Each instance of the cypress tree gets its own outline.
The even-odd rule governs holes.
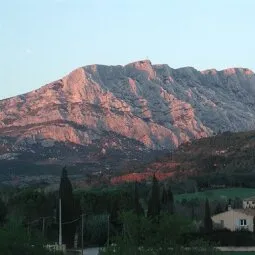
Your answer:
[[[196,212],[195,209],[198,204],[197,205],[197,201],[196,199],[192,199],[188,201],[187,200],[187,205],[190,210],[190,215],[192,220],[195,220],[196,216]]]
[[[168,211],[168,207],[169,201],[167,192],[165,188],[165,186],[164,186],[162,191],[161,202],[162,206],[162,210],[166,212]]]
[[[139,201],[139,197],[138,188],[137,182],[135,182],[134,191],[134,209],[136,214],[139,215],[143,215],[144,213],[143,209]]]
[[[211,216],[209,203],[208,199],[206,199],[205,206],[204,224],[204,229],[206,233],[211,233],[213,229]]]
[[[167,191],[165,187],[163,187],[161,200],[162,208],[165,211],[171,214],[175,213],[174,212],[174,201],[173,194],[170,186]]]
[[[255,233],[255,215],[253,218],[253,233]]]
[[[169,203],[168,208],[170,209],[168,209],[170,214],[174,214],[174,199],[172,191],[170,186],[169,186],[167,194]]]
[[[191,204],[191,219],[194,220],[195,218],[195,209],[193,204]]]
[[[59,198],[61,198],[62,224],[62,230],[63,242],[69,249],[69,247],[73,247],[76,228],[77,223],[75,222],[71,223],[67,223],[73,221],[77,216],[77,215],[75,211],[75,207],[78,205],[75,205],[75,201],[73,195],[72,185],[68,177],[66,167],[64,167],[62,171],[59,190]]]
[[[148,212],[147,216],[153,218],[159,216],[160,212],[160,193],[159,184],[157,179],[154,173],[153,179],[153,183],[152,187],[151,196],[149,200],[148,207]]]
[[[7,208],[1,197],[0,198],[0,226],[4,223],[7,213]]]
[[[223,210],[221,205],[219,202],[216,206],[215,210],[215,214],[218,214],[223,212],[225,210]]]

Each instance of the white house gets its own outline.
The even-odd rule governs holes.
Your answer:
[[[213,224],[213,225],[215,229],[224,228],[234,231],[244,229],[252,232],[254,231],[255,203],[255,197],[251,197],[243,200],[243,208],[241,209],[232,209],[230,205],[228,208],[228,211],[223,212],[215,215],[211,217]]]
[[[243,207],[244,209],[249,208],[253,208],[254,210],[255,206],[255,197],[249,197],[251,198],[244,199],[243,202]]]
[[[220,228],[224,228],[228,229],[232,231],[235,231],[243,229],[253,232],[253,221],[255,214],[255,210],[253,209],[231,209],[227,211],[213,216],[212,217],[213,225],[215,229]]]

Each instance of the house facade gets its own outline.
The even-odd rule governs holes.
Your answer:
[[[231,230],[231,231],[246,230],[253,232],[254,228],[253,220],[255,216],[255,210],[250,208],[244,209],[233,209],[229,208],[229,210],[225,212],[221,213],[218,214],[211,217],[212,219],[214,229],[220,229],[225,228]]]
[[[249,208],[255,209],[255,197],[249,197],[251,198],[244,199],[243,202],[243,207],[244,209]]]

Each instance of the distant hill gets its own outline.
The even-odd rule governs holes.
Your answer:
[[[141,172],[143,173],[132,174],[134,180],[146,179],[154,173],[158,174],[158,177],[162,179],[166,178],[170,176],[173,178],[185,178],[188,176],[192,177],[207,176],[208,178],[208,182],[216,178],[219,179],[216,183],[223,184],[229,183],[231,180],[226,181],[226,178],[233,179],[234,183],[239,176],[240,185],[245,186],[244,182],[248,182],[251,180],[247,180],[252,176],[255,177],[255,131],[233,133],[228,131],[211,137],[200,139],[185,143],[179,146],[177,150],[164,156],[158,158],[155,162],[145,165]],[[130,179],[130,173],[129,175],[119,177],[112,179],[115,183]],[[247,179],[243,178],[247,175]]]

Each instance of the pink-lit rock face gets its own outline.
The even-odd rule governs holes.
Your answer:
[[[249,69],[243,69],[244,74],[246,75],[250,75],[251,76],[255,74]]]
[[[137,94],[137,90],[136,83],[133,79],[129,78],[127,79],[129,79],[129,83],[131,92],[135,94],[136,96]]]
[[[146,73],[147,76],[149,80],[155,79],[156,75],[155,70],[154,70],[152,65],[150,61],[148,60],[142,60],[144,61],[140,61],[129,64],[129,66],[130,66],[135,69],[142,72]]]
[[[229,68],[229,69],[224,70],[224,73],[227,77],[228,75],[232,75],[236,74],[237,69],[233,68]]]
[[[200,72],[207,75],[209,74],[210,75],[216,75],[217,74],[217,70],[215,69],[210,69],[206,70]]]
[[[93,145],[104,139],[107,133],[113,133],[136,141],[152,149],[167,149],[176,147],[181,143],[196,138],[208,136],[214,132],[230,130],[234,131],[255,129],[255,75],[250,69],[227,69],[223,71],[209,70],[201,72],[191,68],[172,69],[166,65],[152,65],[150,61],[146,60],[129,64],[125,66],[111,66],[93,65],[76,69],[64,78],[46,85],[36,90],[26,94],[0,101],[0,136],[12,136],[19,142],[26,139],[68,142],[84,145]]]

